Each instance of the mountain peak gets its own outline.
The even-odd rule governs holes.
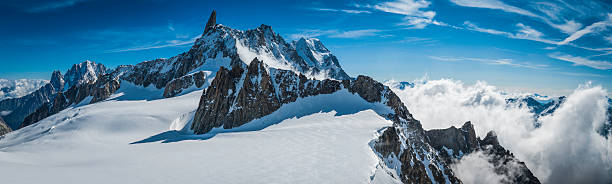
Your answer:
[[[65,82],[63,78],[63,76],[59,70],[55,70],[52,74],[50,82],[53,87],[54,87],[55,91],[61,91],[63,89]]]
[[[99,75],[103,75],[106,74],[107,70],[105,66],[89,60],[83,62],[78,64],[74,64],[65,74],[63,78],[65,82],[64,91],[75,85],[93,82],[97,80]]]
[[[216,25],[216,12],[217,11],[213,10],[205,26],[205,29],[203,34],[206,34],[208,30],[209,30],[214,26]]]
[[[261,30],[268,30],[272,32],[273,32],[272,29],[272,27],[270,25],[262,24],[256,29]]]

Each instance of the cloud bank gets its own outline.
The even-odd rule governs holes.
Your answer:
[[[495,169],[494,165],[489,162],[488,163],[489,157],[480,151],[472,153],[461,158],[459,162],[451,166],[452,170],[453,170],[457,177],[461,179],[463,183],[470,184],[501,184],[503,180],[507,180],[507,176],[495,173]],[[473,172],[477,170],[479,172]]]
[[[612,139],[605,139],[595,131],[606,121],[607,91],[601,87],[586,85],[580,87],[567,97],[567,101],[560,106],[555,113],[542,117],[537,121],[543,124],[539,129],[534,127],[535,120],[533,115],[526,107],[522,107],[517,104],[506,104],[505,99],[516,96],[505,94],[495,87],[480,81],[473,85],[465,85],[461,82],[448,79],[442,79],[423,82],[419,81],[415,82],[415,87],[402,90],[394,89],[416,119],[420,120],[424,129],[446,128],[452,125],[460,126],[467,121],[473,121],[478,136],[483,136],[490,130],[495,130],[502,145],[512,151],[519,160],[523,161],[543,183],[604,183],[612,180],[612,144]],[[470,177],[481,178],[478,172],[464,173],[457,174],[469,184]],[[469,166],[487,167],[478,162],[477,158],[467,157]],[[493,175],[485,176],[493,181],[500,178]]]

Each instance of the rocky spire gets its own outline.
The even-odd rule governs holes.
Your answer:
[[[213,10],[205,26],[205,29],[203,34],[206,34],[209,29],[210,31],[210,28],[216,25],[216,12],[217,11]]]
[[[61,92],[63,89],[65,82],[62,75],[60,71],[57,70],[52,73],[51,81],[50,82],[51,84],[54,88],[56,92]]]

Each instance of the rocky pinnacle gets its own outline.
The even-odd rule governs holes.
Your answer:
[[[213,10],[205,26],[205,30],[204,30],[203,34],[206,34],[209,29],[210,31],[210,28],[216,25],[216,12],[217,11]]]

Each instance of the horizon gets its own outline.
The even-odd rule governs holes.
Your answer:
[[[9,1],[0,5],[0,9],[8,15],[0,20],[8,29],[0,30],[0,40],[7,44],[0,46],[4,56],[3,66],[0,70],[0,79],[19,79],[23,78],[48,80],[54,70],[66,71],[71,65],[88,60],[103,64],[110,68],[125,64],[133,64],[158,58],[168,58],[187,51],[195,39],[203,32],[205,23],[213,9],[217,11],[217,23],[241,30],[253,29],[262,24],[271,25],[274,31],[289,41],[305,37],[318,38],[338,59],[342,67],[350,76],[367,75],[379,80],[413,81],[424,77],[432,80],[446,78],[457,80],[469,85],[484,81],[506,92],[538,93],[551,96],[567,95],[580,86],[589,83],[609,89],[612,85],[612,64],[610,60],[612,52],[612,36],[607,28],[612,25],[612,5],[599,1],[592,1],[580,3],[560,1],[527,3],[521,4],[492,0],[475,3],[461,0],[441,1],[415,1],[405,0],[381,2],[328,1],[314,2],[300,1],[293,4],[281,1],[245,2],[230,6],[221,2],[175,1],[151,1],[125,2],[120,6],[114,6],[117,1],[97,1],[93,0],[67,1],[32,1],[28,3]],[[102,14],[102,10],[113,10],[114,14]]]

